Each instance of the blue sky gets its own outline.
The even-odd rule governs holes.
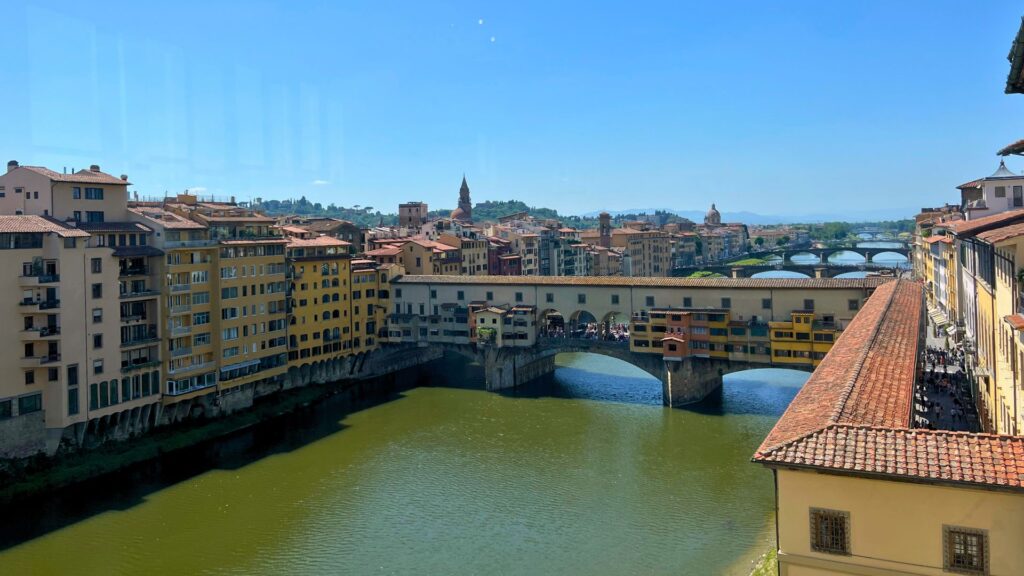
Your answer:
[[[241,199],[297,197],[393,210],[400,201],[419,199],[435,207],[454,207],[462,174],[466,172],[475,201],[514,198],[572,213],[645,207],[704,210],[713,200],[724,211],[748,210],[765,214],[849,214],[884,208],[895,215],[956,199],[955,185],[995,170],[997,149],[1024,136],[1024,95],[1003,95],[1008,51],[1024,10],[1014,2],[713,2],[325,2],[174,2],[172,8],[139,3],[7,1],[1,35],[0,158],[70,169],[97,163],[113,174],[128,173],[140,195],[153,197],[190,188]],[[1009,168],[1024,172],[1024,159],[1011,159]]]

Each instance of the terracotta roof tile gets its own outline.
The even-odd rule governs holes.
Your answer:
[[[755,458],[758,462],[858,474],[924,481],[947,482],[985,487],[1024,488],[1024,437],[936,430],[910,429],[832,424]]]
[[[319,236],[314,238],[308,238],[288,237],[288,248],[324,247],[346,247],[352,244],[329,236]]]
[[[51,218],[37,215],[0,215],[0,233],[54,233],[63,238],[90,237],[89,233]]]
[[[1024,222],[1022,222],[985,231],[977,234],[977,237],[987,242],[992,244],[1019,237],[1024,236]]]
[[[834,423],[905,427],[909,426],[920,327],[923,316],[921,285],[913,282],[895,281],[879,287],[854,318],[761,445],[755,458],[789,442]]]
[[[1024,220],[1024,209],[1017,209],[975,219],[949,222],[944,227],[960,236],[970,236],[986,230],[989,230],[1003,224],[1009,224],[1019,220]]]
[[[74,183],[87,183],[108,184],[123,185],[128,186],[130,182],[100,171],[82,170],[72,173],[59,173],[45,167],[33,166],[21,166],[20,168],[27,169],[42,175],[54,181]]]

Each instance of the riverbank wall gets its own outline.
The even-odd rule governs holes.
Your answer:
[[[293,371],[274,382],[266,382],[227,394],[194,399],[172,410],[161,410],[153,426],[130,428],[119,423],[105,428],[98,427],[90,436],[80,430],[80,443],[62,443],[62,448],[50,456],[41,451],[26,458],[0,460],[0,507],[18,498],[33,496],[106,475],[178,451],[244,431],[261,423],[295,412],[332,396],[342,395],[352,400],[381,396],[396,390],[413,387],[421,377],[421,366],[442,356],[438,349],[383,349],[380,354],[369,354],[335,366],[325,366]]]

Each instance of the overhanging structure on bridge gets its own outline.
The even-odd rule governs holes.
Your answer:
[[[874,288],[891,279],[691,279],[683,278],[466,276],[406,276],[394,279],[388,343],[439,347],[473,357],[484,365],[488,388],[497,389],[516,386],[552,370],[556,352],[574,350],[610,355],[631,362],[663,380],[665,404],[678,405],[701,400],[721,383],[721,375],[743,369],[776,365],[809,370],[826,354],[836,333],[851,320]],[[609,326],[626,324],[661,334],[630,335],[632,341],[609,343]],[[650,323],[650,314],[694,314],[694,324]],[[705,344],[681,348],[696,351],[680,357],[673,341],[697,340]],[[477,328],[487,328],[487,338],[478,338]],[[754,325],[773,330],[755,335]],[[549,329],[555,327],[560,338],[550,338]],[[503,338],[492,339],[493,330],[499,330]]]

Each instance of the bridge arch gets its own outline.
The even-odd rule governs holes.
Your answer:
[[[821,263],[822,259],[820,255],[807,250],[803,250],[792,253],[786,255],[786,260],[793,263],[798,264]]]

